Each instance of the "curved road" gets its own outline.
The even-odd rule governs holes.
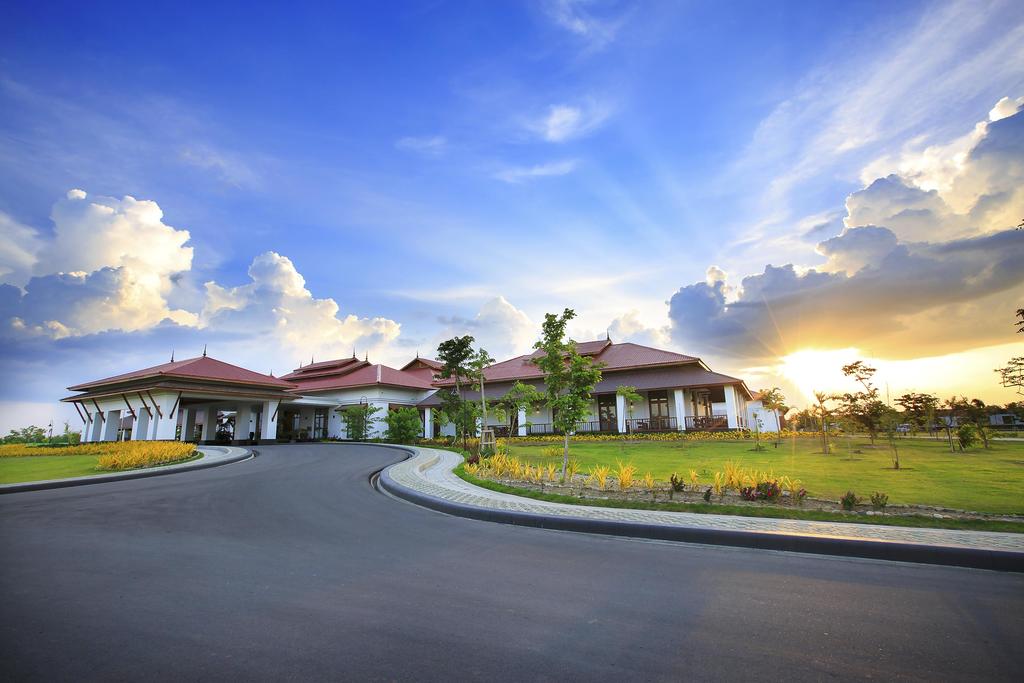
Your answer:
[[[446,516],[386,497],[368,484],[371,473],[405,456],[396,450],[352,445],[264,446],[255,460],[207,470],[124,482],[0,496],[0,588],[2,592],[2,673],[5,680],[384,679],[775,679],[876,678],[1017,680],[1024,658],[1024,576],[972,570],[610,538],[508,526]]]

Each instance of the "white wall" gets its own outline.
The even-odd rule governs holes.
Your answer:
[[[761,424],[760,431],[765,432],[774,432],[780,430],[774,412],[764,408],[761,401],[752,401],[746,403],[747,425],[749,429],[753,430],[755,426],[755,412]]]

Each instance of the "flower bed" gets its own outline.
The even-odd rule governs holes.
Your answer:
[[[21,444],[0,445],[0,457],[73,456],[89,455],[97,457],[97,469],[109,471],[123,470],[167,464],[188,459],[196,455],[196,445],[191,443],[172,441],[128,441],[124,442],[102,442],[65,446],[33,446]]]

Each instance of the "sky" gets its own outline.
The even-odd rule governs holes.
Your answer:
[[[632,341],[700,356],[715,370],[742,377],[752,389],[780,385],[793,405],[804,405],[813,391],[845,389],[841,364],[867,358],[893,396],[911,390],[974,396],[999,404],[1020,397],[998,386],[994,369],[1024,351],[1024,335],[1014,336],[1014,313],[1024,302],[1024,166],[1024,6],[1014,2],[616,2],[557,0],[482,3],[433,1],[369,3],[206,3],[199,13],[180,3],[4,3],[0,15],[0,429],[79,418],[57,402],[72,384],[202,353],[263,372],[284,373],[304,362],[352,355],[399,366],[455,334],[472,334],[497,359],[530,351],[545,313],[574,308],[573,338]]]

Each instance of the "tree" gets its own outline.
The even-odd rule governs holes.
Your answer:
[[[474,339],[471,335],[459,336],[440,343],[437,350],[437,360],[443,364],[437,375],[443,379],[454,379],[455,389],[442,396],[443,409],[461,434],[464,451],[467,447],[466,440],[470,427],[475,433],[475,418],[471,427],[466,424],[465,417],[471,412],[463,406],[462,382],[471,382],[474,372],[472,364],[477,355],[473,348]]]
[[[977,434],[982,440],[985,449],[990,449],[988,427],[990,423],[988,415],[989,413],[985,403],[979,399],[975,398],[964,402],[962,410],[966,418],[977,427]]]
[[[768,389],[763,389],[759,392],[762,406],[767,410],[771,410],[775,418],[776,428],[776,433],[775,446],[778,447],[781,434],[780,412],[786,409],[785,402],[785,398],[780,388],[776,387]]]
[[[951,452],[956,452],[958,442],[954,440],[954,422],[958,425],[960,420],[966,412],[969,403],[965,397],[958,397],[954,395],[945,401],[941,407],[947,414],[942,421],[947,437]],[[962,442],[959,449],[963,450]]]
[[[600,365],[595,364],[590,358],[581,356],[577,351],[575,342],[566,338],[566,326],[575,316],[574,310],[566,308],[560,316],[548,313],[542,326],[542,338],[533,347],[543,353],[534,361],[545,377],[545,392],[546,404],[552,412],[553,428],[563,431],[564,439],[561,478],[564,484],[569,452],[569,436],[576,426],[589,412],[592,391],[601,378]]]
[[[930,431],[933,423],[935,410],[938,405],[938,398],[932,394],[909,392],[898,397],[893,401],[903,410],[904,419],[914,427],[915,431],[919,429],[926,429]]]
[[[626,406],[627,414],[630,421],[633,419],[633,412],[636,402],[642,401],[642,397],[638,392],[635,386],[621,385],[616,388],[616,395],[622,397]]]
[[[385,436],[387,440],[395,443],[410,444],[415,442],[420,436],[422,424],[419,412],[416,408],[408,407],[402,407],[388,412],[384,418],[387,426]]]
[[[368,438],[374,424],[380,419],[375,416],[381,409],[371,404],[361,403],[339,409],[345,426],[348,439],[358,441],[364,441]]]
[[[481,348],[470,358],[468,363],[471,373],[472,378],[478,382],[480,393],[480,404],[482,420],[482,428],[486,428],[487,424],[487,406],[485,394],[485,382],[484,369],[495,362],[495,359],[491,357],[485,349]]]
[[[829,394],[815,391],[814,395],[817,403],[811,409],[812,413],[819,422],[821,431],[822,439],[823,454],[827,455],[830,453],[828,436],[832,414],[832,410],[828,402],[834,398]]]
[[[518,416],[519,412],[532,409],[543,401],[543,396],[534,385],[523,383],[517,380],[504,396],[497,403],[498,409],[508,412],[509,418],[513,415]]]
[[[1008,362],[1006,366],[995,370],[1000,376],[1000,382],[1004,387],[1016,389],[1018,394],[1024,395],[1024,356],[1011,358]],[[1024,333],[1024,308],[1016,309],[1016,317],[1021,319],[1014,323],[1017,333]]]
[[[20,429],[11,429],[8,435],[2,439],[3,443],[38,443],[46,441],[46,429],[35,425],[31,425]]]
[[[848,392],[836,397],[842,402],[841,411],[847,418],[866,429],[873,447],[887,407],[878,397],[878,389],[870,382],[876,371],[876,369],[859,360],[842,367],[843,374],[848,377],[852,377],[863,387],[863,391],[857,392]]]

